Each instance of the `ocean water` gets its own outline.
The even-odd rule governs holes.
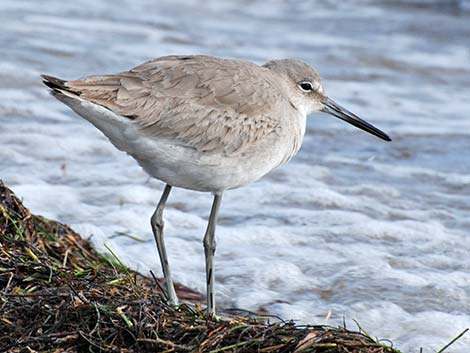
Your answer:
[[[222,306],[256,310],[263,308],[276,315],[306,323],[346,324],[353,329],[355,319],[373,336],[390,339],[405,352],[434,352],[470,324],[470,11],[469,1],[374,1],[370,0],[324,1],[251,0],[222,2],[188,0],[170,1],[130,0],[65,2],[61,1],[1,0],[0,5],[0,176],[33,211],[65,222],[91,239],[102,252],[106,242],[126,264],[144,273],[161,273],[149,221],[164,185],[149,178],[131,158],[115,149],[95,128],[49,96],[39,77],[40,72],[71,79],[85,75],[125,70],[151,58],[169,54],[207,54],[251,60],[260,63],[273,58],[299,58],[315,66],[322,75],[326,91],[332,98],[389,133],[394,142],[385,143],[323,113],[310,116],[303,148],[289,164],[256,183],[225,193],[217,232],[216,275],[217,302]],[[212,198],[210,194],[174,189],[165,212],[167,245],[175,280],[202,292],[206,291],[202,241]],[[457,353],[470,353],[469,333],[447,351]]]

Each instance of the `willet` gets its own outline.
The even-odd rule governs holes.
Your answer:
[[[53,95],[102,131],[114,146],[132,156],[149,175],[166,183],[163,193],[151,220],[151,224],[162,266],[169,302],[174,305],[178,304],[163,238],[163,211],[172,186],[213,193],[214,197],[207,228],[203,241],[205,254],[207,287],[207,315],[215,315],[214,280],[215,227],[223,192],[256,181],[274,169],[288,162],[300,149],[305,131],[307,114],[318,111],[326,112],[387,141],[391,140],[386,134],[339,105],[325,95],[320,77],[309,65],[297,60],[272,60],[261,66],[249,62],[205,56],[166,56],[149,61],[128,71],[109,75],[91,76],[76,80],[68,81],[44,75],[43,79]]]

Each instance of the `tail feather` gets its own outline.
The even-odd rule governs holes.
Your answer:
[[[110,106],[109,102],[99,97],[91,99],[85,94],[83,94],[83,90],[76,87],[78,84],[82,83],[82,80],[72,81],[68,81],[48,75],[41,75],[43,82],[50,90],[50,94],[60,101],[68,106],[81,116],[91,122],[101,130],[103,131],[101,124],[108,124],[113,121],[121,122],[121,119],[128,119],[114,113]],[[113,114],[103,114],[102,109],[113,112]],[[99,122],[100,119],[105,119],[101,122]]]
[[[41,75],[44,84],[51,89],[50,93],[56,98],[64,102],[64,97],[79,98],[102,106],[110,110],[117,109],[117,106],[113,103],[118,92],[119,86],[119,78],[115,78],[111,76],[90,76],[82,79],[71,81],[67,81],[48,75]]]
[[[67,88],[65,85],[67,81],[51,76],[47,75],[41,75],[41,76],[43,79],[43,83],[50,88],[56,90],[60,89],[61,90],[67,90]]]
[[[50,94],[60,101],[64,103],[69,106],[72,106],[74,101],[80,97],[80,92],[74,89],[67,85],[68,81],[62,79],[47,75],[41,75],[43,82],[46,86],[50,88]]]

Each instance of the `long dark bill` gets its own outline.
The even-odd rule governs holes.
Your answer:
[[[323,101],[324,107],[321,111],[328,113],[349,123],[361,129],[382,139],[386,141],[391,141],[390,137],[382,131],[367,122],[363,120],[353,113],[342,107],[326,96]]]

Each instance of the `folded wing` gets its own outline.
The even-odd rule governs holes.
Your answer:
[[[243,152],[246,148],[269,135],[278,133],[280,119],[278,106],[286,103],[276,84],[276,79],[266,69],[251,63],[201,56],[167,56],[145,63],[127,72],[111,75],[93,76],[74,81],[61,81],[62,89],[102,106],[130,119],[145,133],[152,136],[161,136],[176,139],[182,143],[202,151],[232,153]],[[260,78],[260,70],[266,73]]]

